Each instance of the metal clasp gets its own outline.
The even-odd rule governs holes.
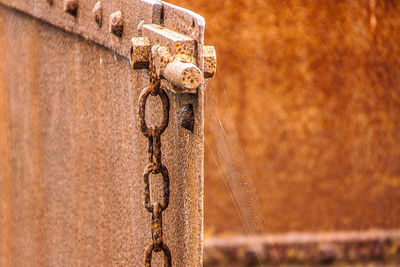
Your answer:
[[[142,33],[142,37],[135,37],[131,39],[130,61],[133,69],[148,69],[151,61],[155,69],[157,76],[161,78],[162,87],[176,93],[197,93],[197,89],[206,78],[210,78],[214,76],[216,65],[215,49],[211,46],[203,46],[203,52],[204,72],[200,69],[197,55],[199,51],[195,40],[158,24],[143,24],[140,29]]]

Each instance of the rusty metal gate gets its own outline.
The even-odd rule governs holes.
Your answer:
[[[164,266],[163,250],[168,265],[170,252],[173,266],[202,266],[204,101],[205,79],[212,77],[215,70],[215,53],[212,47],[203,47],[205,24],[203,18],[194,13],[160,1],[142,0],[110,0],[106,1],[86,0],[0,0],[0,195],[1,199],[0,220],[0,266],[144,266],[146,249],[146,265],[152,260],[152,266]]]

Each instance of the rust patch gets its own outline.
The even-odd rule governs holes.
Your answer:
[[[194,66],[190,66],[184,70],[181,77],[181,81],[182,85],[186,88],[191,88],[189,89],[197,88],[201,82],[201,74],[200,70],[196,67]]]

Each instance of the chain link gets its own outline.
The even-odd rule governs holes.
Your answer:
[[[168,96],[164,89],[160,88],[160,80],[157,76],[155,69],[152,63],[154,61],[150,59],[150,85],[143,90],[139,97],[139,116],[138,120],[140,125],[141,132],[149,140],[148,153],[149,163],[145,168],[143,175],[144,187],[144,206],[148,212],[152,213],[152,225],[151,229],[152,235],[152,244],[148,246],[145,252],[145,267],[151,267],[151,263],[153,251],[158,252],[163,251],[164,255],[164,267],[171,267],[172,265],[171,254],[169,248],[163,241],[162,212],[169,206],[170,188],[170,182],[167,168],[162,164],[161,155],[161,136],[168,126],[170,105]],[[162,122],[160,126],[152,125],[148,127],[145,120],[147,98],[150,94],[154,96],[159,96],[162,102],[163,118]],[[149,178],[150,174],[161,174],[163,181],[163,201],[152,203],[150,195],[151,197]]]

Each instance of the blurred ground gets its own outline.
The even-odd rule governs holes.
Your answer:
[[[374,228],[389,229],[398,228],[400,224],[400,45],[400,2],[391,0],[304,1],[296,0],[279,1],[265,0],[221,0],[217,1],[201,0],[171,0],[170,2],[194,10],[206,18],[206,44],[216,45],[218,57],[218,73],[208,86],[215,91],[219,103],[218,108],[229,134],[237,132],[237,140],[243,147],[249,170],[249,175],[253,178],[261,204],[261,210],[270,232],[352,230],[364,230]],[[244,230],[228,193],[208,149],[206,153],[205,202],[205,236],[243,234]],[[208,131],[206,138],[213,150],[217,141]]]
[[[378,231],[352,231],[340,232],[336,231],[328,233],[293,233],[265,235],[227,237],[217,237],[206,239],[204,246],[204,266],[212,267],[227,266],[259,266],[261,262],[266,266],[304,265],[311,266],[327,265],[344,266],[350,264],[354,266],[360,263],[366,266],[368,263],[381,264],[397,264],[399,267],[400,259],[400,231]]]

